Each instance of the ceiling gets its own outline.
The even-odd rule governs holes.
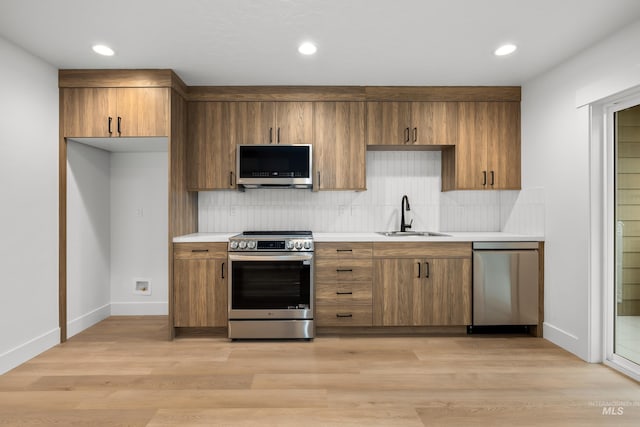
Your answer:
[[[634,0],[231,0],[0,0],[0,35],[58,68],[171,68],[189,85],[519,85],[574,55],[624,26],[640,19],[640,1]],[[514,55],[496,58],[492,51],[506,41],[520,46]],[[309,40],[317,44],[319,52],[311,58],[297,53],[298,43]],[[95,43],[105,43],[117,51],[113,57],[100,57],[90,49]]]

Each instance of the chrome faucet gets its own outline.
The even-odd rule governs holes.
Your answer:
[[[405,201],[406,203],[406,211],[410,211],[410,207],[409,202],[407,195],[404,195],[401,201],[401,216],[400,231],[403,232],[407,231],[407,229],[411,228],[413,222],[413,218],[409,224],[405,224]]]

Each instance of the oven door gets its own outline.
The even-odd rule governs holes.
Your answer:
[[[243,253],[241,254],[229,253],[229,319],[313,319],[313,253],[292,253],[260,252],[252,254]]]

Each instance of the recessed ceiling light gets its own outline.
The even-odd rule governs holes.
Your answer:
[[[106,56],[112,56],[114,55],[114,51],[109,47],[105,45],[96,45],[92,46],[93,51],[101,55]]]
[[[517,47],[516,45],[512,44],[504,44],[495,50],[494,53],[497,56],[503,56],[508,55],[516,51]]]
[[[306,42],[301,44],[298,48],[298,50],[301,54],[306,55],[312,55],[316,53],[317,49],[317,48],[314,44],[309,42]]]

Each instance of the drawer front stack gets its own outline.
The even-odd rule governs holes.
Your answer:
[[[373,274],[372,253],[372,243],[326,243],[318,242],[315,248],[316,318],[318,327],[335,327],[352,326],[363,327],[372,326],[372,278]]]

